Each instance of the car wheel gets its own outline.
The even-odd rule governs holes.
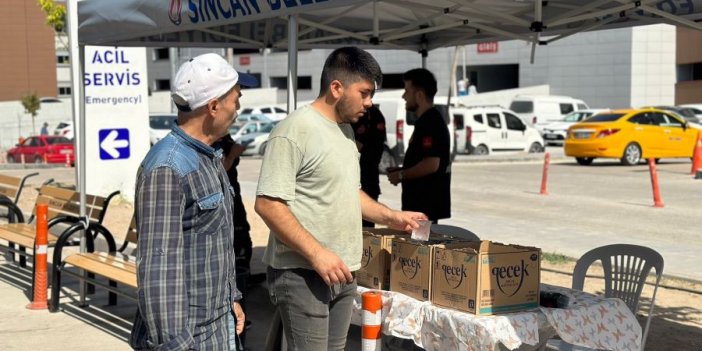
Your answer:
[[[471,154],[478,155],[488,155],[489,153],[489,149],[483,144],[481,144],[474,148],[473,153]]]
[[[625,165],[629,165],[629,166],[638,164],[641,160],[641,154],[642,156],[641,147],[637,143],[633,142],[628,144],[625,148],[623,156],[621,159],[621,163]]]
[[[35,164],[42,164],[43,162],[43,157],[42,159],[41,155],[37,154],[35,155],[34,156],[34,160]]]
[[[594,158],[590,157],[576,157],[576,160],[578,164],[583,165],[591,165],[594,160]]]
[[[10,155],[8,155],[6,161],[8,163],[14,163],[16,162],[14,156]]]
[[[530,153],[539,153],[544,151],[544,147],[539,143],[537,142],[533,142],[535,143],[532,143],[528,151]]]

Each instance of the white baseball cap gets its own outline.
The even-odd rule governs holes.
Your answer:
[[[222,96],[235,86],[237,83],[243,86],[252,87],[258,86],[258,81],[254,76],[247,74],[239,73],[220,55],[212,53],[208,53],[193,58],[184,63],[179,69],[174,80],[174,89],[171,94],[172,99],[180,111],[191,111],[207,104],[210,100],[218,98]]]

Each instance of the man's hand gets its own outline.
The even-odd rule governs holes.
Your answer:
[[[418,212],[402,211],[393,211],[390,221],[389,226],[394,229],[403,230],[409,232],[419,227],[417,220],[426,220],[428,219],[426,215],[422,213]]]
[[[396,186],[397,185],[401,182],[400,175],[401,170],[395,170],[397,171],[392,171],[388,172],[387,176],[390,183]]]
[[[242,145],[238,143],[233,143],[233,145],[231,147],[230,152],[233,152],[237,157],[241,155],[245,149],[246,148]]]
[[[233,302],[232,305],[232,311],[233,311],[236,318],[236,334],[239,335],[243,332],[245,325],[245,315],[243,310],[241,306],[238,302]]]
[[[320,276],[328,286],[341,283],[349,283],[353,281],[353,277],[350,271],[343,261],[334,253],[324,248],[320,248],[310,260],[313,268]]]

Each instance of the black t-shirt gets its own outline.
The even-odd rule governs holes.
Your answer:
[[[379,171],[378,166],[381,159],[386,138],[385,118],[377,107],[373,106],[367,112],[358,122],[351,124],[354,130],[355,140],[362,144],[363,146],[360,152],[361,186],[362,190],[376,200],[380,193],[379,178]]]
[[[403,168],[410,168],[417,164],[426,157],[440,157],[440,163],[437,172],[420,178],[402,180],[402,210],[424,212],[431,221],[450,217],[450,140],[449,131],[442,116],[437,109],[431,108],[422,115],[417,121],[404,158]]]

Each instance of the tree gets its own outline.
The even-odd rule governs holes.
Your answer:
[[[37,112],[41,107],[41,102],[35,91],[34,93],[28,94],[21,97],[21,103],[25,110],[25,113],[31,114],[32,120],[32,130],[34,135],[36,135],[35,120],[36,115],[37,116]]]
[[[57,4],[52,0],[38,0],[38,3],[43,12],[46,14],[46,24],[53,28],[62,44],[67,51],[68,49],[68,45],[64,40],[66,36],[65,28],[66,14],[66,7],[62,4]]]

